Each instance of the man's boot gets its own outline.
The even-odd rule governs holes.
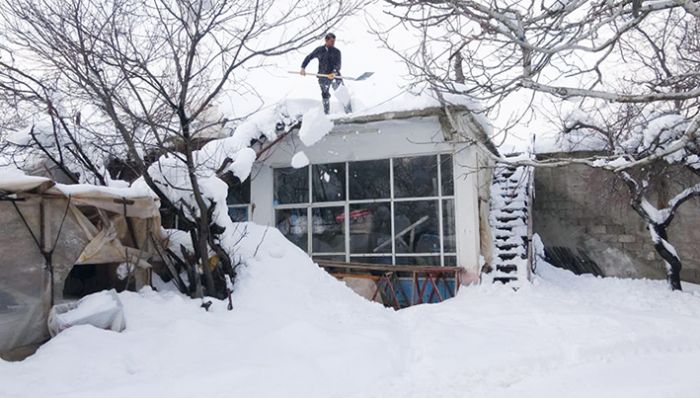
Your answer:
[[[322,102],[323,102],[324,113],[327,114],[329,114],[330,106],[330,102],[329,98],[323,98]]]

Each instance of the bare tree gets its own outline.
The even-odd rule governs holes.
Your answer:
[[[220,99],[232,92],[251,90],[244,81],[246,70],[257,66],[264,59],[299,49],[322,35],[359,6],[360,1],[339,2],[260,0],[20,0],[1,4],[5,57],[0,59],[2,90],[13,90],[15,97],[43,109],[58,127],[47,134],[56,136],[51,145],[37,138],[32,143],[59,165],[78,165],[94,174],[99,183],[105,183],[104,165],[96,166],[93,154],[81,155],[80,150],[86,148],[76,138],[95,140],[104,153],[127,161],[159,197],[164,205],[177,211],[183,226],[191,234],[197,264],[193,266],[192,294],[223,297],[226,291],[225,277],[235,278],[230,254],[219,243],[221,228],[212,220],[213,200],[202,184],[205,178],[216,178],[215,171],[223,169],[198,151],[212,130],[221,130],[229,121],[217,108]],[[64,162],[67,155],[74,159],[88,158],[90,162]],[[226,164],[236,163],[237,153],[230,153]],[[217,255],[218,264],[210,264],[211,250]],[[77,153],[64,153],[69,146]],[[65,140],[77,142],[66,147]],[[201,290],[200,272],[205,291]]]
[[[30,172],[38,168],[56,168],[62,173],[61,177],[73,183],[84,182],[102,185],[106,185],[104,170],[100,165],[100,158],[108,155],[117,156],[113,142],[106,142],[103,136],[92,130],[87,134],[80,134],[80,112],[73,118],[64,114],[55,101],[50,84],[32,76],[19,68],[0,61],[0,105],[6,108],[0,119],[5,136],[0,149],[4,161]],[[42,115],[43,125],[29,127],[27,121],[37,114]],[[28,129],[29,133],[18,137],[7,137],[11,133]],[[43,170],[46,174],[57,177],[52,170]],[[84,130],[90,130],[90,126],[85,126]],[[87,135],[92,137],[88,140],[84,139]]]
[[[457,96],[476,99],[481,106],[473,112],[481,112],[497,126],[491,139],[504,139],[509,132],[533,129],[531,120],[538,120],[537,128],[587,139],[594,137],[602,143],[600,155],[582,159],[512,160],[493,154],[494,161],[539,167],[555,167],[575,163],[606,169],[620,177],[629,189],[632,207],[647,223],[656,249],[666,263],[669,283],[672,289],[680,289],[681,261],[665,233],[679,206],[700,194],[696,180],[689,178],[676,194],[652,204],[650,196],[655,190],[654,182],[670,164],[682,168],[692,175],[698,176],[700,113],[700,41],[700,4],[691,0],[638,1],[549,0],[525,2],[513,0],[461,1],[441,0],[419,0],[399,1],[385,0],[393,7],[388,11],[400,23],[389,29],[375,28],[379,37],[404,60],[416,82],[426,82],[444,103]],[[418,45],[406,51],[395,45],[391,35],[400,29],[408,29],[419,38]],[[659,121],[673,119],[674,124],[657,129]],[[452,120],[456,131],[460,129],[459,123]]]

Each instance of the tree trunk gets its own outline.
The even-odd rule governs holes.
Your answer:
[[[671,289],[680,291],[682,289],[681,285],[680,272],[682,268],[682,263],[673,246],[668,241],[666,226],[650,223],[649,228],[652,233],[652,237],[654,242],[654,248],[664,261],[666,266],[667,280]]]
[[[217,294],[215,287],[213,274],[209,264],[209,243],[210,230],[209,209],[200,189],[197,177],[197,167],[193,155],[194,148],[191,141],[190,128],[189,121],[186,117],[182,107],[178,112],[180,120],[185,147],[186,163],[190,183],[192,187],[193,194],[199,213],[197,221],[196,242],[193,242],[196,246],[204,278],[204,286],[206,289],[206,294],[214,297],[223,298],[225,294]]]
[[[203,272],[206,291],[208,295],[217,296],[215,290],[213,276],[209,264],[209,248],[208,244],[209,238],[209,226],[208,207],[201,192],[196,175],[196,167],[192,155],[192,151],[187,148],[186,153],[188,172],[190,182],[192,186],[193,193],[199,212],[197,234],[196,246]]]

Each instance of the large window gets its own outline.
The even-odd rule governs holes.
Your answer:
[[[425,156],[314,165],[299,169],[283,168],[274,170],[275,219],[277,227],[291,241],[318,259],[387,264],[418,265],[456,265],[453,170],[451,154]]]

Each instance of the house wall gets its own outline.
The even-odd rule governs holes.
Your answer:
[[[458,264],[467,270],[467,280],[478,279],[480,239],[479,235],[478,176],[474,171],[477,163],[476,149],[460,143],[445,142],[442,129],[437,117],[432,116],[405,120],[396,120],[359,124],[345,124],[336,126],[330,134],[311,147],[306,147],[295,135],[291,135],[273,149],[267,158],[256,164],[251,176],[251,201],[253,208],[252,220],[258,224],[274,226],[273,189],[273,167],[290,167],[292,156],[299,151],[304,151],[312,164],[382,159],[396,157],[442,153],[452,153],[455,182],[456,225],[457,229]]]
[[[490,213],[491,188],[493,177],[494,163],[492,159],[484,154],[477,152],[477,158],[479,170],[477,176],[478,187],[480,230],[480,252],[483,259],[483,264],[493,264],[494,258],[494,239],[489,219]]]
[[[609,172],[580,165],[571,165],[558,168],[539,168],[535,170],[534,231],[541,236],[548,255],[558,252],[560,259],[570,254],[585,265],[592,261],[606,276],[641,277],[660,279],[665,278],[664,264],[653,248],[649,234],[641,218],[630,208],[627,190]],[[682,280],[700,283],[700,199],[693,199],[681,207],[669,230],[670,241],[676,248],[683,262]]]

